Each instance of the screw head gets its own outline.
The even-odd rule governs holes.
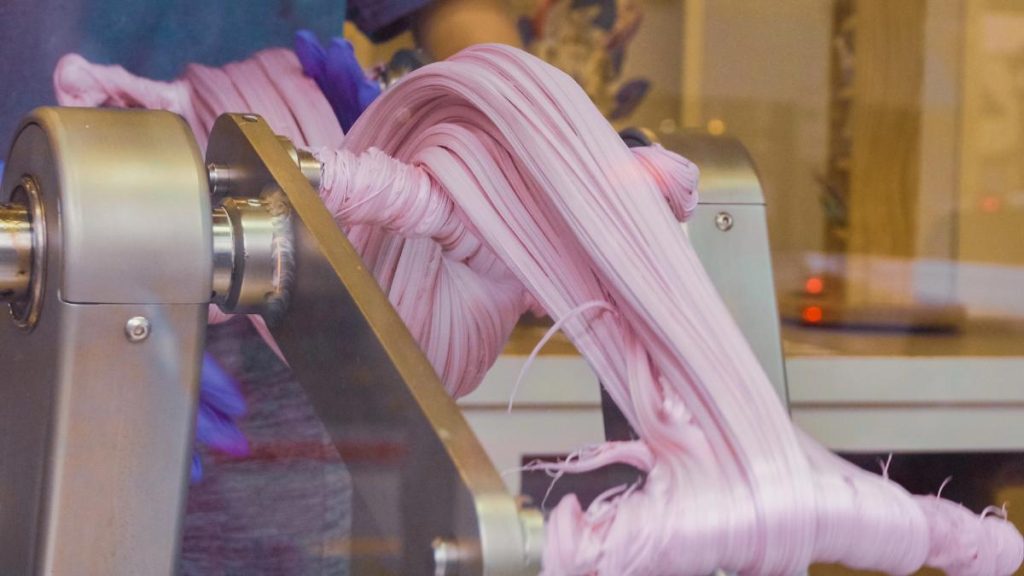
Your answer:
[[[149,320],[142,316],[136,316],[131,318],[126,322],[125,329],[126,336],[130,342],[141,342],[148,338],[151,326]]]
[[[720,212],[715,216],[715,221],[716,227],[720,230],[724,232],[729,230],[733,227],[734,223],[734,218],[730,213],[726,212]]]

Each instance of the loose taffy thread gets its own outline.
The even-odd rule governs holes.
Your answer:
[[[523,365],[515,382],[511,391],[507,408],[507,412],[511,413],[515,397],[524,378],[530,368],[545,345],[553,336],[559,332],[564,324],[582,313],[593,309],[598,308],[617,314],[614,308],[610,306],[607,302],[599,301],[593,301],[582,304],[571,310],[564,316],[554,323],[545,333],[532,350]]]

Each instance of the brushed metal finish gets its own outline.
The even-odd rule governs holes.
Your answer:
[[[291,233],[289,215],[275,212],[272,192],[262,198],[227,197],[213,214],[218,226],[214,233],[214,281],[215,300],[225,312],[242,313],[262,313],[276,301],[286,298],[287,284],[292,275],[290,268]],[[225,260],[230,257],[230,267],[225,265]],[[223,281],[226,274],[229,281]]]
[[[37,565],[40,574],[60,576],[124,574],[176,575],[192,442],[194,412],[198,394],[198,372],[205,335],[205,305],[80,305],[55,302],[61,322],[53,424],[51,431],[42,535],[46,542]],[[148,338],[136,343],[124,336],[125,320],[137,316],[153,318]]]
[[[319,190],[322,182],[322,163],[312,155],[309,151],[299,149],[297,152],[297,158],[296,162],[300,170],[309,182],[311,186],[314,190]]]
[[[684,156],[696,164],[701,170],[700,186],[701,203],[728,204],[753,204],[764,205],[765,201],[755,166],[747,150],[739,140],[729,137],[712,135],[699,132],[685,132],[676,134],[663,134],[658,137],[664,147]]]
[[[388,430],[390,435],[402,439],[401,459],[392,467],[379,471],[400,483],[401,522],[397,533],[375,534],[381,538],[400,541],[399,574],[433,574],[433,541],[441,537],[459,549],[458,574],[506,576],[534,573],[540,551],[535,542],[526,545],[518,507],[452,399],[447,395],[429,362],[312,187],[266,124],[252,115],[224,115],[215,123],[207,153],[207,162],[232,168],[232,195],[257,196],[271,185],[282,189],[292,207],[295,233],[295,282],[289,313],[271,330],[336,444],[368,430]],[[355,498],[374,492],[378,481],[353,475]],[[355,506],[353,531],[373,521]]]
[[[164,172],[143,149],[182,145],[183,135],[175,129],[149,143],[139,143],[136,130],[155,136],[156,125],[176,127],[181,121],[163,113],[134,112],[122,117],[107,111],[44,109],[35,112],[22,126],[8,155],[0,201],[8,201],[25,173],[38,183],[45,225],[32,228],[46,231],[45,252],[37,262],[49,281],[40,283],[42,306],[34,331],[19,330],[12,322],[0,322],[0,343],[6,377],[0,383],[0,574],[63,576],[132,574],[171,575],[176,573],[206,314],[210,285],[209,270],[184,273],[154,292],[154,266],[188,260],[201,268],[210,256],[209,233],[185,241],[179,236],[209,225],[209,207],[199,200],[197,187],[168,189]],[[157,223],[161,203],[199,204],[168,216],[172,221],[188,211],[196,219],[177,230]],[[76,220],[101,208],[125,216],[115,205],[124,199],[134,217],[102,221],[114,228],[105,229]],[[124,336],[127,319],[142,316],[150,321],[149,337],[134,343]],[[152,207],[136,201],[152,189],[166,195]],[[118,238],[116,254],[91,254],[82,247],[110,246]],[[87,167],[99,150],[111,154],[100,166]],[[105,187],[94,187],[102,166],[108,169]],[[68,302],[68,293],[88,296],[90,303]],[[163,298],[172,304],[132,302]],[[106,263],[113,255],[123,260],[112,268]],[[115,269],[120,272],[114,277],[94,279]],[[204,293],[203,302],[189,302]]]
[[[691,159],[700,167],[699,204],[690,219],[685,225],[691,241],[709,276],[750,345],[783,403],[788,407],[788,394],[780,328],[767,226],[765,201],[755,166],[741,143],[733,138],[688,133],[681,135],[663,137],[664,146]]]
[[[212,243],[213,247],[212,262],[213,269],[212,278],[212,290],[213,300],[219,304],[226,302],[230,296],[235,257],[234,235],[231,221],[225,208],[221,206],[214,209],[212,213]]]
[[[522,526],[525,550],[525,556],[527,560],[526,573],[531,574],[538,574],[541,569],[541,562],[545,541],[545,522],[543,514],[538,509],[530,507],[520,507],[520,522]]]
[[[33,177],[23,176],[8,197],[14,206],[24,207],[27,220],[27,232],[23,221],[20,225],[21,231],[16,233],[21,237],[15,243],[21,246],[14,249],[21,254],[18,270],[14,274],[28,277],[28,284],[22,292],[8,299],[10,314],[16,326],[24,330],[32,330],[38,321],[41,312],[46,278],[45,264],[47,228],[44,205],[38,185]]]
[[[61,205],[61,222],[67,255],[63,277],[62,299],[70,302],[171,303],[209,303],[211,280],[211,233],[208,174],[190,129],[181,117],[165,112],[134,110],[43,108],[33,111],[22,127],[35,126],[44,132],[63,165],[54,189],[75,191]],[[147,262],[138,262],[137,254],[149,254]],[[170,237],[176,250],[166,250]]]
[[[314,190],[319,190],[321,184],[322,172],[322,164],[307,150],[297,148],[289,138],[278,135],[277,138],[292,160],[309,182],[311,186]]]
[[[28,208],[22,204],[13,203],[9,204],[0,204],[0,300],[9,302],[22,299],[28,295],[32,267],[31,263],[32,247],[32,231]]]

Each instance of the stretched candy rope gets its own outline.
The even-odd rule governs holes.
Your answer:
[[[166,110],[182,115],[194,130],[201,124],[193,106],[192,97],[188,84],[181,80],[163,82],[137,77],[119,66],[98,66],[90,63],[78,54],[67,54],[58,61],[54,74],[54,86],[59,104],[63,106],[96,107],[145,108]]]
[[[1024,541],[1012,525],[994,515],[976,516],[961,506],[930,496],[911,496],[896,484],[846,463],[794,428],[676,221],[690,210],[696,171],[682,159],[661,149],[630,152],[569,77],[521,52],[500,46],[479,46],[414,73],[372,105],[356,123],[339,150],[319,150],[325,168],[322,195],[453,394],[465,393],[492,363],[519,314],[532,306],[558,320],[640,436],[639,441],[607,444],[546,468],[556,473],[579,472],[621,461],[646,471],[644,484],[608,491],[584,512],[574,496],[565,497],[548,517],[545,574],[706,574],[717,568],[748,574],[793,574],[820,560],[905,575],[926,564],[953,574],[1010,575],[1024,560]],[[291,109],[297,121],[304,110]]]
[[[64,106],[146,108],[167,110],[182,115],[189,124],[204,150],[210,130],[217,117],[226,112],[247,112],[259,110],[279,133],[304,146],[340,146],[343,134],[332,114],[330,105],[317,88],[313,80],[305,76],[293,52],[283,49],[271,49],[257,53],[247,61],[230,64],[223,69],[190,64],[181,78],[171,82],[161,82],[135,76],[119,66],[95,65],[77,54],[67,54],[59,60],[54,73],[54,85],[58,103]]]
[[[205,152],[208,136],[217,117],[225,112],[257,112],[265,116],[277,133],[287,137],[301,147],[339,147],[344,136],[334,117],[330,105],[317,88],[315,82],[303,74],[301,65],[293,52],[283,49],[269,49],[255,54],[251,59],[219,69],[190,64],[181,78],[171,82],[161,82],[135,76],[122,67],[92,64],[78,54],[67,54],[59,60],[54,73],[54,86],[58,103],[65,106],[97,106],[163,109],[179,114],[188,122],[201,148]],[[253,315],[249,318],[267,342],[283,358],[261,317]],[[225,322],[230,317],[212,305],[209,312],[209,323]]]

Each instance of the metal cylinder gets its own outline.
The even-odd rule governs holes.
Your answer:
[[[13,302],[23,299],[28,296],[32,272],[32,226],[28,208],[20,204],[0,204],[0,301]]]
[[[322,181],[322,164],[313,154],[306,150],[298,149],[296,154],[297,156],[297,164],[300,170],[309,182],[314,190],[319,192]]]
[[[263,198],[228,198],[212,213],[213,229],[213,299],[225,312],[242,313],[277,313],[285,305],[292,273],[292,255],[291,227],[287,205],[282,205],[278,194],[269,194]]]
[[[210,194],[216,200],[226,197],[229,193],[231,188],[232,179],[239,176],[232,173],[232,170],[226,166],[210,163],[207,167],[207,175],[209,183]]]
[[[322,164],[312,153],[307,150],[297,148],[287,137],[277,135],[278,140],[285,149],[288,154],[315,191],[319,191],[321,183],[322,171]]]
[[[222,206],[213,210],[212,215],[213,267],[212,282],[212,290],[214,301],[223,304],[230,297],[235,254],[232,224],[226,209]]]
[[[523,535],[526,572],[531,574],[540,573],[545,540],[545,527],[543,514],[536,508],[522,506],[519,511],[519,517]]]

